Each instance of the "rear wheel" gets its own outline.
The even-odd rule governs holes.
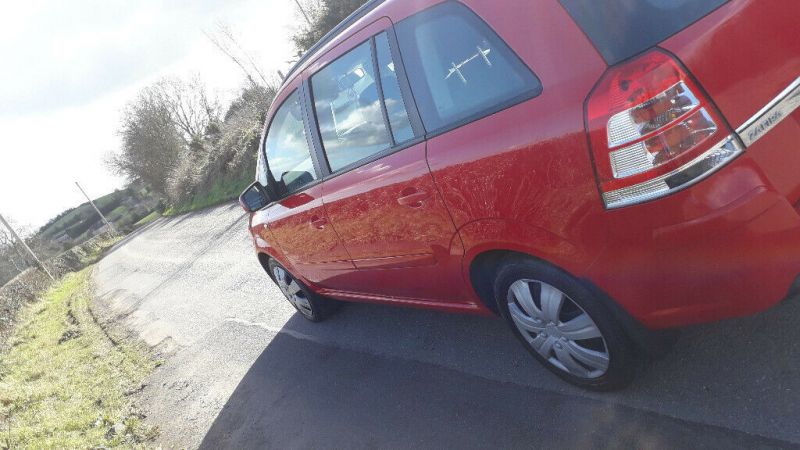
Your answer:
[[[574,278],[553,266],[534,260],[507,263],[499,270],[495,285],[495,296],[500,310],[516,335],[533,355],[550,370],[563,379],[581,387],[598,390],[610,390],[623,387],[630,382],[635,371],[636,359],[633,345],[613,316],[597,299]]]
[[[271,259],[268,266],[272,277],[281,291],[287,299],[303,317],[313,322],[319,322],[326,319],[338,309],[340,302],[330,299],[325,298],[313,292],[305,286],[274,260]]]

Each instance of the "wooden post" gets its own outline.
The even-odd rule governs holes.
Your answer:
[[[50,272],[47,268],[39,259],[25,241],[19,237],[19,236],[6,220],[0,214],[0,221],[9,231],[14,239],[22,245],[35,261],[38,265],[51,279],[51,280],[55,280],[54,276]]]
[[[95,210],[106,225],[113,234],[117,236],[117,232],[114,227],[106,218],[96,206],[89,196],[86,193],[76,180],[75,184],[83,194],[88,201]]]

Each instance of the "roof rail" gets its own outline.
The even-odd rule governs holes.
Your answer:
[[[303,55],[292,67],[287,73],[283,81],[286,81],[295,74],[297,70],[321,48],[332,40],[342,31],[366,15],[380,5],[388,0],[369,0],[323,36],[320,40],[306,51]]]

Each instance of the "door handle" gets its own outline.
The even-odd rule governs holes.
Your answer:
[[[319,230],[323,230],[328,223],[327,219],[318,217],[319,216],[315,216],[311,218],[309,223],[311,227]]]
[[[428,193],[424,191],[419,191],[414,188],[407,188],[401,192],[401,197],[398,198],[397,201],[400,205],[406,206],[414,208],[419,208],[423,206],[423,202],[429,197]]]

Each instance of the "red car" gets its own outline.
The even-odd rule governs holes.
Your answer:
[[[613,389],[627,384],[641,355],[665,341],[662,330],[756,313],[786,298],[800,273],[800,37],[800,3],[796,0],[503,0],[424,1],[372,0],[327,35],[289,73],[267,118],[256,181],[242,196],[260,262],[301,314],[314,322],[326,318],[340,301],[385,303],[449,311],[502,316],[533,355],[565,380],[590,389]]]

